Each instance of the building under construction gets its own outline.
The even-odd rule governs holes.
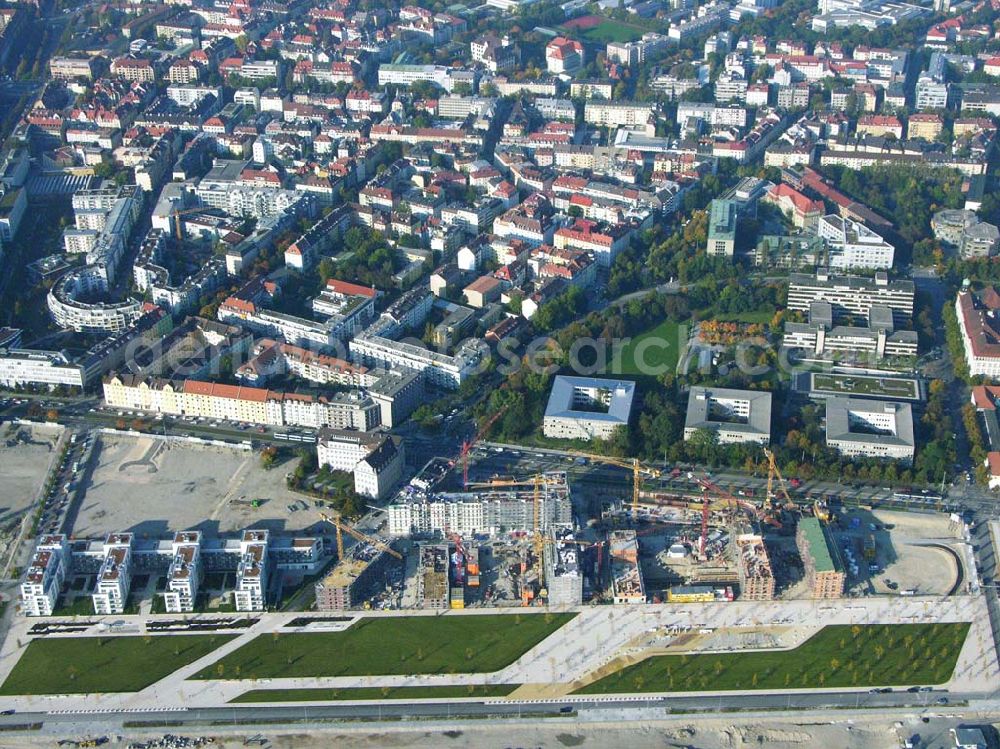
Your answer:
[[[582,550],[573,540],[572,532],[565,530],[556,532],[547,542],[544,550],[545,580],[548,593],[548,603],[553,606],[568,605],[580,605],[583,601],[583,588],[584,578],[580,559]]]
[[[539,513],[538,522],[541,532],[572,527],[572,509],[569,488],[565,472],[544,473],[536,482],[529,479],[515,484],[490,486],[474,491],[443,493],[421,490],[411,484],[387,507],[389,534],[395,536],[446,534],[470,535],[475,534],[497,535],[502,533],[532,531],[535,526],[535,503],[537,499]]]
[[[419,547],[418,576],[417,584],[418,588],[417,596],[418,606],[425,609],[444,609],[450,606],[449,563],[449,544],[424,544]]]
[[[357,608],[381,590],[385,583],[386,571],[392,559],[388,553],[365,542],[354,545],[344,560],[339,560],[326,576],[315,584],[316,608],[321,611],[337,611]]]
[[[635,530],[616,530],[611,533],[609,541],[612,595],[614,604],[636,604],[647,602],[639,561],[639,549],[637,536]]]
[[[737,571],[740,588],[740,598],[744,600],[764,601],[773,600],[775,592],[775,582],[771,564],[762,536],[747,529],[739,530],[734,529],[732,551]]]
[[[803,564],[806,578],[813,598],[818,599],[839,598],[843,596],[846,578],[843,563],[836,545],[830,537],[827,528],[815,517],[804,517],[799,520],[796,535],[796,542]]]

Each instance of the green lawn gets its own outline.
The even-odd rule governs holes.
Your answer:
[[[234,636],[230,635],[157,635],[146,638],[137,636],[115,637],[77,637],[36,639],[31,642],[0,689],[0,695],[119,692],[139,691],[180,668],[210,653]]]
[[[733,314],[723,314],[713,315],[709,318],[722,322],[737,322],[747,324],[767,324],[774,318],[774,311],[757,311],[755,312],[749,312]]]
[[[234,703],[289,702],[355,701],[368,700],[374,701],[408,699],[439,699],[483,697],[504,697],[514,691],[519,685],[515,684],[499,684],[501,685],[439,686],[346,688],[334,689],[312,688],[284,690],[274,689],[249,690],[229,702]]]
[[[679,339],[679,324],[671,320],[667,320],[633,338],[622,350],[620,372],[611,371],[610,374],[621,375],[649,375],[664,368],[672,373],[677,367],[679,352],[683,344]]]
[[[199,679],[234,678],[269,678],[490,672],[505,667],[570,620],[576,614],[518,614],[514,615],[472,615],[372,618],[364,619],[342,632],[295,633],[260,636],[194,676]]]
[[[942,684],[949,680],[970,625],[966,623],[940,624],[868,625],[853,627],[846,625],[828,626],[794,650],[652,657],[579,689],[578,694],[599,694],[767,689],[832,688],[926,685]]]
[[[630,42],[638,39],[648,30],[638,26],[610,19],[606,19],[598,25],[588,29],[582,30],[570,28],[566,32],[575,37],[582,37],[585,41],[595,44],[605,44],[609,42]]]

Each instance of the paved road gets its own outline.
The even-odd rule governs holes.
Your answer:
[[[616,698],[601,700],[568,698],[542,702],[478,701],[416,702],[388,701],[379,705],[367,704],[260,706],[236,706],[178,711],[88,712],[26,712],[0,718],[0,726],[13,726],[41,722],[50,727],[59,725],[72,726],[84,721],[107,725],[109,730],[126,722],[166,722],[185,725],[274,723],[315,720],[392,720],[410,718],[446,718],[523,717],[533,715],[557,715],[567,706],[578,712],[650,708],[663,711],[664,715],[674,712],[694,713],[739,710],[793,710],[910,708],[953,711],[960,708],[935,705],[941,692],[916,694],[905,692],[870,694],[863,692],[835,692],[831,693],[743,694],[716,697]],[[984,699],[987,694],[948,694],[949,705]],[[985,703],[977,709],[991,709]]]

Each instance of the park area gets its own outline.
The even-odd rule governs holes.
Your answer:
[[[658,376],[663,373],[675,371],[683,343],[680,339],[679,324],[672,320],[666,320],[655,327],[646,331],[635,337],[622,349],[620,371],[609,373],[616,375],[647,375]]]
[[[573,38],[580,38],[586,42],[603,45],[609,42],[629,42],[640,38],[648,29],[639,26],[594,15],[586,15],[566,22],[560,28]]]
[[[825,627],[799,647],[789,650],[689,655],[654,656],[598,680],[578,690],[575,694],[606,694],[656,692],[725,691],[818,688],[851,688],[885,686],[936,685],[949,681],[970,626],[967,622],[933,624],[863,625],[842,625]]]
[[[571,620],[576,614],[536,614],[456,616],[425,616],[364,619],[341,632],[271,634],[260,636],[195,675],[197,679],[318,677],[491,672],[505,667]]]
[[[160,635],[156,636],[67,637],[32,640],[0,688],[0,695],[24,695],[129,692],[139,691],[179,669],[210,653],[230,639],[232,635]]]
[[[520,685],[514,684],[485,684],[483,685],[463,685],[396,687],[364,687],[331,689],[327,688],[281,689],[272,689],[250,690],[230,701],[233,703],[308,702],[341,701],[371,701],[413,699],[438,699],[506,697]]]

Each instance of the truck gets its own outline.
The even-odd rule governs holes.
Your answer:
[[[875,538],[873,533],[869,533],[866,537],[864,544],[864,555],[867,560],[872,561],[876,558],[876,545]]]

